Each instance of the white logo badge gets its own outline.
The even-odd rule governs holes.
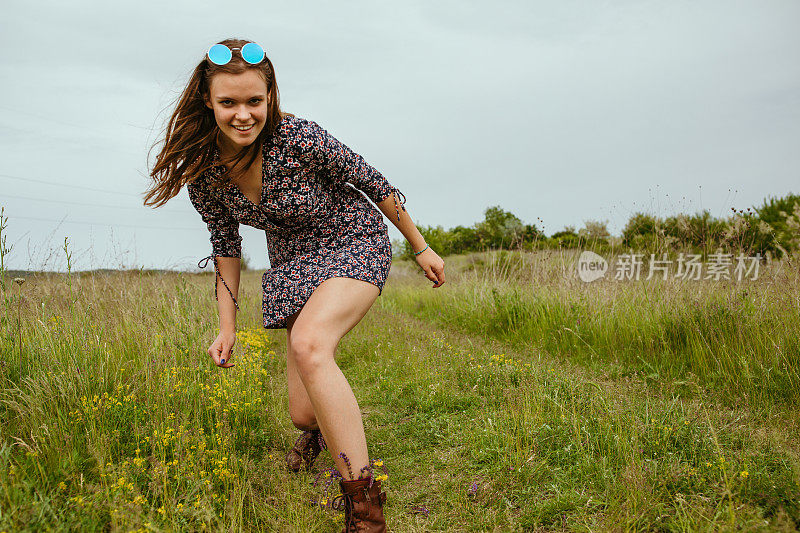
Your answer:
[[[581,280],[588,283],[604,277],[608,269],[608,263],[602,256],[590,251],[583,251],[579,257],[577,265],[578,274]]]

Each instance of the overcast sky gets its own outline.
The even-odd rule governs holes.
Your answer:
[[[275,66],[283,110],[317,122],[361,155],[406,195],[409,213],[418,225],[474,225],[489,206],[498,205],[551,234],[569,224],[580,228],[586,220],[606,220],[615,235],[636,210],[664,215],[708,209],[716,216],[727,216],[731,209],[759,205],[767,197],[800,192],[800,3],[795,0],[544,1],[484,2],[451,1],[335,2],[79,1],[3,0],[0,33],[0,202],[6,210],[10,268],[63,270],[67,264],[60,248],[68,236],[76,268],[191,268],[211,250],[207,230],[184,192],[156,211],[140,204],[156,149],[150,153],[190,73],[213,42],[233,36],[261,43]],[[256,268],[269,267],[264,232],[242,225],[244,251]],[[403,237],[388,219],[391,239]]]

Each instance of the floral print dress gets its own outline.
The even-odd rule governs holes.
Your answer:
[[[189,198],[209,230],[213,254],[204,260],[220,257],[241,257],[241,237],[238,230],[239,223],[265,230],[270,267],[262,276],[262,307],[264,328],[285,329],[287,318],[301,309],[317,286],[331,277],[347,277],[375,284],[381,293],[390,269],[392,254],[387,228],[381,212],[366,199],[378,203],[393,194],[399,222],[399,209],[404,209],[405,197],[359,155],[337,140],[314,121],[287,115],[281,119],[276,131],[263,143],[262,186],[260,204],[256,205],[233,183],[217,190],[210,186],[209,177],[217,178],[224,169],[223,165],[215,165],[187,187]],[[214,162],[219,162],[219,150],[215,149]]]

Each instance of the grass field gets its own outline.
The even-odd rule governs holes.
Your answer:
[[[342,340],[336,359],[354,389],[363,413],[371,457],[387,467],[387,523],[393,531],[535,531],[539,530],[794,531],[800,526],[800,338],[800,282],[796,263],[786,260],[767,265],[756,282],[603,281],[584,285],[573,273],[574,255],[542,251],[536,254],[492,253],[447,257],[447,284],[433,291],[415,264],[395,261],[384,292],[362,322]],[[0,382],[0,531],[338,531],[342,517],[324,508],[325,480],[314,475],[333,464],[323,451],[314,472],[291,474],[282,458],[299,433],[289,420],[285,376],[285,331],[260,328],[260,272],[243,272],[235,368],[215,368],[204,352],[216,333],[217,319],[211,274],[114,273],[31,276],[2,295]]]

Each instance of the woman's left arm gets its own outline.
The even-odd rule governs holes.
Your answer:
[[[414,223],[404,206],[398,210],[396,192],[392,191],[390,195],[376,204],[384,214],[399,230],[411,245],[414,252],[424,251],[414,257],[423,270],[427,278],[435,282],[432,288],[439,288],[445,281],[444,262],[425,242],[423,237]]]
[[[403,195],[384,178],[380,172],[366,162],[364,158],[342,143],[314,121],[309,121],[305,140],[310,147],[315,157],[325,170],[332,183],[341,186],[348,182],[365,193],[397,227],[412,246],[415,253],[424,250],[414,258],[423,270],[427,278],[434,282],[433,288],[439,288],[445,281],[443,260],[426,244],[418,229],[408,214],[404,205],[405,197],[402,203],[398,201],[397,194]]]

